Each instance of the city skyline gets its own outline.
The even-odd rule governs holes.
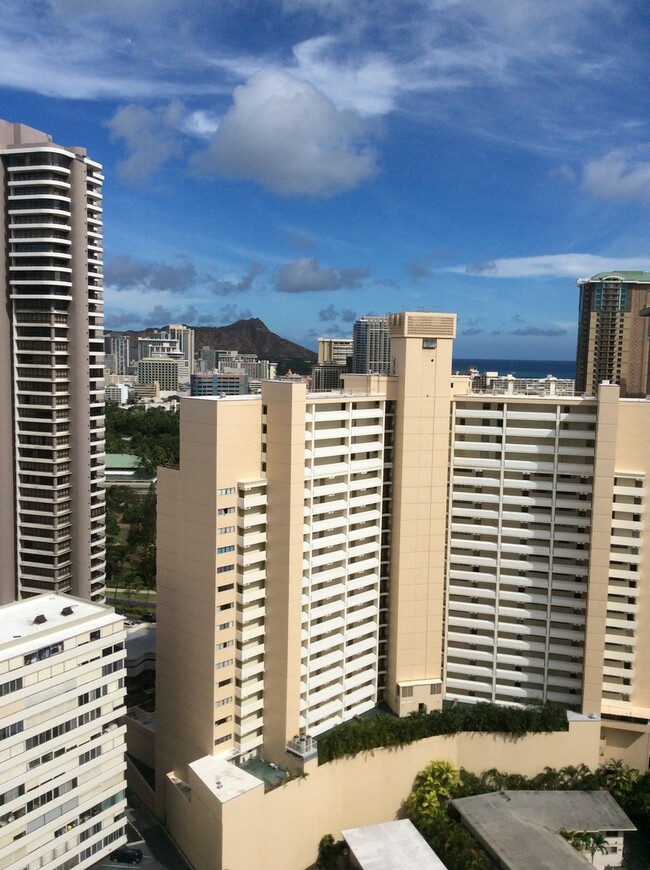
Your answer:
[[[136,329],[173,322],[220,325],[257,315],[275,332],[311,348],[319,335],[349,335],[355,318],[388,311],[430,309],[458,311],[457,356],[568,359],[575,356],[579,293],[575,281],[605,270],[649,270],[650,159],[642,34],[648,28],[641,3],[532,3],[476,5],[466,0],[404,0],[396,4],[296,2],[209,4],[203,0],[99,4],[9,1],[0,28],[0,81],[4,117],[51,132],[56,142],[83,142],[106,169],[106,327]]]

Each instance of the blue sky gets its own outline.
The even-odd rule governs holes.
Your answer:
[[[106,326],[118,330],[179,322],[220,325],[255,315],[280,335],[314,348],[318,335],[350,335],[352,321],[365,313],[426,309],[458,312],[456,356],[567,359],[574,357],[578,292],[575,281],[609,268],[650,270],[650,92],[647,69],[650,13],[644,0],[158,0],[4,0],[0,28],[0,117],[38,127],[63,145],[84,145],[104,166]]]

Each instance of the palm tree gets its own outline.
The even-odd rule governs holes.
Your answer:
[[[582,835],[585,850],[588,851],[591,857],[591,862],[593,865],[596,852],[603,854],[608,854],[608,841],[606,835],[602,832],[596,831],[594,832],[586,832]]]

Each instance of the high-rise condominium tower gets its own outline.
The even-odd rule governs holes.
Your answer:
[[[605,381],[620,384],[622,397],[636,398],[645,397],[648,391],[648,320],[640,313],[650,305],[650,272],[602,272],[589,279],[579,279],[580,294],[576,376],[576,390],[593,396],[597,394],[599,384]]]
[[[102,177],[100,165],[88,158],[83,148],[67,148],[54,144],[46,134],[26,126],[0,120],[0,174],[3,204],[0,214],[0,272],[4,287],[4,302],[0,316],[0,393],[4,401],[0,424],[0,603],[44,592],[72,592],[77,596],[103,601],[105,585],[104,520],[103,290],[102,285]]]
[[[388,374],[390,370],[390,342],[388,320],[387,316],[364,316],[355,322],[353,328],[353,372],[359,374]]]

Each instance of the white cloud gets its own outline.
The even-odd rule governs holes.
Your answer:
[[[292,50],[298,64],[294,73],[300,78],[311,83],[329,98],[338,108],[355,110],[363,116],[383,115],[394,109],[400,88],[399,78],[393,64],[387,56],[378,53],[343,61],[336,60],[336,53],[339,43],[332,37],[317,37],[298,44]]]
[[[619,149],[610,152],[600,159],[589,162],[585,168],[583,178],[583,189],[597,198],[614,201],[627,201],[650,202],[650,161],[635,160],[623,150]]]
[[[362,285],[362,281],[369,277],[370,273],[368,269],[356,267],[338,269],[330,267],[322,267],[319,260],[312,258],[301,258],[281,267],[278,271],[276,290],[280,292],[290,293],[317,292],[342,289],[359,289]]]
[[[222,118],[208,150],[195,156],[193,166],[201,174],[219,173],[229,177],[247,178],[281,194],[298,195],[329,196],[357,185],[375,173],[376,168],[374,152],[367,142],[366,132],[358,115],[352,111],[340,110],[314,86],[279,70],[267,69],[257,73],[233,92],[233,105]]]
[[[212,137],[219,127],[219,117],[214,113],[203,110],[197,110],[188,114],[184,120],[182,126],[183,131],[191,135],[204,138],[208,138]]]
[[[587,254],[572,253],[480,261],[466,266],[448,268],[443,271],[493,278],[571,278],[575,280],[586,277],[605,271],[625,271],[650,270],[650,255],[642,255],[636,258],[624,257],[609,257]]]
[[[184,111],[183,105],[178,101],[174,101],[168,105],[152,110],[141,106],[131,105],[120,108],[106,124],[113,140],[123,140],[130,155],[118,164],[118,171],[126,179],[132,181],[142,181],[147,179],[169,160],[182,154],[183,148],[178,129],[182,122]]]

